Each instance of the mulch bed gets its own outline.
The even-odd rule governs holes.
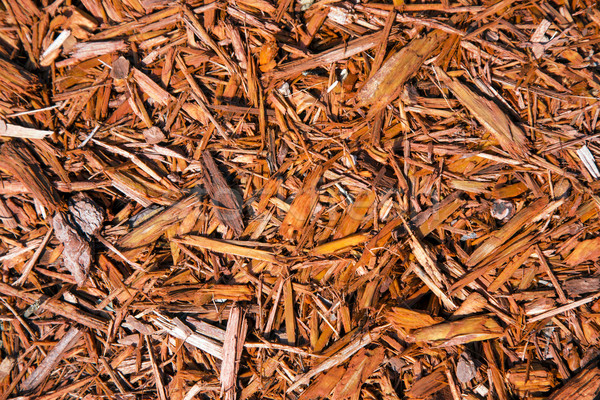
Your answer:
[[[0,400],[13,399],[448,399],[595,399],[600,388],[600,184],[598,132],[600,76],[600,10],[589,0],[392,2],[256,0],[84,0],[0,1]]]

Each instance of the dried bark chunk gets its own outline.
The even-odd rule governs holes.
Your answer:
[[[113,79],[124,79],[128,76],[130,68],[130,62],[125,58],[121,56],[113,62],[112,69],[110,75]]]
[[[559,389],[555,391],[547,398],[550,400],[566,399],[573,400],[591,400],[596,398],[599,390],[600,390],[600,368],[598,365],[598,361],[596,361],[582,370],[575,376],[570,379],[566,384]]]
[[[522,364],[511,368],[507,373],[507,381],[513,386],[517,393],[526,392],[531,392],[535,393],[542,392],[546,392],[556,385],[556,378],[554,373],[548,370],[539,364],[535,363],[531,365]]]
[[[498,199],[493,204],[491,210],[491,214],[495,219],[503,221],[509,220],[514,215],[515,211],[515,207],[513,203],[509,201]]]
[[[89,196],[79,193],[71,198],[69,202],[69,210],[74,219],[74,221],[82,232],[86,234],[90,238],[96,234],[100,229],[104,220],[104,214],[103,209],[92,200]]]
[[[64,245],[63,254],[64,265],[74,277],[78,285],[83,285],[88,275],[92,259],[92,253],[90,243],[78,232],[73,223],[69,222],[68,217],[64,214],[60,212],[53,217],[53,225],[57,239]]]
[[[467,353],[462,353],[459,358],[456,368],[456,375],[459,381],[463,383],[467,383],[476,377],[477,369],[475,364],[471,356]]]
[[[164,133],[158,127],[154,126],[141,131],[147,143],[152,144],[156,144],[166,139],[166,137]]]

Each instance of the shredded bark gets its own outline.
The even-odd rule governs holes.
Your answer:
[[[600,119],[600,10],[592,0],[328,1],[292,0],[85,0],[65,1],[3,0],[0,11],[0,400],[17,399],[332,399],[513,400],[598,398],[600,345],[600,182],[598,130]]]

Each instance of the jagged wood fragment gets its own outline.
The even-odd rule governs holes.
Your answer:
[[[371,190],[366,190],[359,194],[351,205],[345,212],[344,215],[338,224],[336,232],[334,235],[334,239],[340,239],[355,233],[358,229],[365,221],[366,215],[371,208],[376,198],[375,192]]]
[[[153,320],[154,325],[167,332],[171,335],[180,339],[198,348],[219,359],[223,359],[223,346],[221,342],[192,331],[192,330],[176,318],[172,319],[157,313],[157,318]]]
[[[200,200],[197,194],[193,194],[175,203],[169,207],[156,214],[131,230],[117,242],[117,246],[129,249],[140,247],[155,241],[171,227],[182,221],[191,211],[190,209],[198,204]]]
[[[578,374],[568,380],[567,383],[560,388],[552,392],[552,393],[548,398],[548,400],[558,400],[562,399],[577,400],[593,400],[597,398],[597,395],[600,390],[600,368],[597,360],[581,370]]]
[[[405,219],[401,215],[400,217],[410,237],[409,242],[416,259],[423,269],[419,268],[414,262],[411,266],[417,275],[430,289],[434,294],[440,298],[445,307],[452,311],[456,310],[457,306],[454,302],[445,292],[444,283],[444,278],[430,253],[412,231]]]
[[[18,224],[17,220],[15,219],[13,214],[4,201],[0,197],[0,220],[6,229],[13,229],[17,228]]]
[[[449,36],[447,33],[438,30],[434,30],[424,37],[419,37],[414,39],[395,54],[390,57],[381,67],[364,85],[357,95],[360,105],[369,107],[369,117],[372,117],[398,97],[403,90],[405,82],[415,74],[420,68],[425,60],[430,57]]]
[[[302,385],[307,385],[311,378],[315,376],[321,372],[325,371],[342,363],[358,351],[371,343],[379,337],[379,331],[371,331],[361,335],[356,335],[356,332],[352,332],[347,335],[355,336],[350,344],[341,349],[336,353],[331,355],[324,361],[296,379],[294,383],[287,388],[288,393],[295,391]]]
[[[210,153],[206,151],[202,154],[203,176],[203,182],[210,198],[214,206],[213,210],[218,219],[225,225],[232,229],[236,236],[241,235],[244,229],[240,200],[236,194],[230,187],[219,169]]]
[[[407,397],[411,399],[419,399],[430,398],[430,396],[446,387],[448,383],[444,371],[445,367],[439,367],[429,374],[421,378],[414,383],[406,393]]]
[[[327,398],[336,385],[338,384],[347,370],[342,366],[338,366],[330,369],[322,375],[314,380],[314,381],[307,389],[302,392],[298,398],[298,400],[313,400]]]
[[[17,361],[14,357],[8,356],[4,358],[3,358],[1,363],[0,361],[0,383],[8,376],[9,376],[11,372]]]
[[[596,292],[600,290],[600,277],[586,277],[580,278],[571,279],[563,283],[563,288],[570,296],[575,297],[579,296],[583,294]]]
[[[541,365],[536,363],[537,364],[527,365],[523,364],[517,365],[508,370],[506,374],[506,379],[517,392],[524,394],[528,392],[533,393],[547,392],[557,385],[557,380],[554,373]]]
[[[537,200],[525,208],[520,211],[503,226],[495,232],[471,254],[466,264],[472,266],[476,265],[501,246],[505,242],[526,225],[530,224],[538,218],[544,209],[549,203],[549,198],[542,198]]]
[[[375,370],[379,368],[385,357],[385,351],[381,346],[373,350],[362,349],[352,357],[344,374],[332,392],[331,398],[343,400],[353,397],[355,394],[360,392],[362,386]]]
[[[324,65],[333,63],[353,56],[359,53],[370,49],[378,45],[383,35],[383,31],[379,31],[370,35],[350,41],[305,59],[289,62],[281,65],[277,68],[263,75],[263,79],[268,82],[281,80],[289,78],[301,73],[304,71]]]
[[[27,188],[34,198],[47,208],[51,213],[64,208],[64,204],[55,188],[48,179],[41,165],[36,159],[28,146],[24,142],[17,140],[12,140],[3,144],[0,150],[0,168],[11,174]]]
[[[565,263],[570,266],[574,266],[582,263],[588,261],[594,261],[600,258],[600,237],[597,238],[586,240],[579,242],[572,252],[564,259]]]
[[[474,316],[455,321],[447,322],[421,328],[414,331],[408,337],[411,341],[418,342],[428,342],[440,346],[452,346],[477,341],[487,340],[501,337],[505,334],[503,329],[494,318],[487,316]]]
[[[526,159],[530,152],[529,147],[529,140],[522,128],[513,121],[495,102],[477,93],[467,85],[462,83],[456,78],[451,77],[439,68],[435,68],[436,75],[452,92],[456,97],[493,136],[503,149],[512,156],[518,159]]]
[[[304,185],[294,199],[279,229],[282,236],[287,239],[291,239],[297,237],[303,230],[307,221],[310,217],[318,201],[317,191],[317,187],[323,173],[323,168],[319,166],[308,174],[304,181]]]
[[[152,368],[157,395],[160,400],[167,400],[166,389],[164,385],[163,380],[162,372],[159,365],[156,361],[156,358],[151,344],[150,337],[146,335],[144,337],[148,353]]]
[[[149,77],[138,69],[136,68],[132,68],[132,76],[135,81],[140,89],[152,99],[157,102],[165,106],[170,104],[171,102],[175,101],[175,98],[165,90],[156,83]]]
[[[245,318],[245,314],[240,306],[236,304],[233,307],[229,315],[223,346],[223,360],[220,377],[221,385],[221,396],[226,400],[236,400],[237,396],[237,392],[236,387],[238,370],[240,366],[240,360],[244,345],[247,329],[247,323]]]
[[[129,46],[124,40],[116,40],[114,41],[84,42],[75,45],[70,52],[71,58],[58,63],[58,66],[65,66],[76,62],[111,53],[125,50]]]
[[[20,277],[13,283],[13,286],[21,286],[27,279],[27,277],[33,268],[47,244],[51,236],[52,236],[53,230],[49,229],[43,239],[40,245],[36,250],[32,257],[28,261],[23,270]]]

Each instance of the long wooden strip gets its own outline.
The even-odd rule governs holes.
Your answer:
[[[151,364],[155,382],[156,389],[158,396],[159,400],[167,400],[166,389],[164,385],[161,371],[159,366],[156,360],[152,346],[149,336],[144,336],[144,337],[148,352],[149,357]]]
[[[49,130],[41,130],[32,128],[24,127],[0,121],[0,136],[21,138],[26,139],[42,139],[53,134],[53,131]]]
[[[565,305],[546,312],[538,315],[528,320],[528,322],[534,322],[542,320],[565,312],[576,308],[591,302],[599,298],[600,297],[600,293],[596,293],[595,295],[589,296],[585,298]]]
[[[72,384],[64,386],[57,390],[48,394],[37,397],[37,400],[52,400],[63,397],[70,393],[76,393],[76,390],[89,384],[94,380],[97,379],[97,376],[90,376],[90,377],[76,381]]]
[[[95,315],[80,310],[72,304],[48,297],[41,294],[36,294],[14,288],[4,283],[0,283],[0,293],[8,296],[17,297],[31,304],[38,302],[40,303],[40,308],[62,316],[68,319],[79,323],[92,329],[98,330],[103,332],[107,330],[107,322],[103,319]]]
[[[301,73],[301,72],[348,58],[359,53],[370,49],[378,45],[384,32],[382,31],[353,40],[346,44],[340,45],[311,57],[282,64],[278,68],[262,76],[265,81],[273,81],[285,79]]]
[[[220,376],[221,386],[221,395],[224,400],[236,400],[236,389],[237,375],[239,367],[241,355],[247,331],[247,323],[243,312],[240,306],[235,304],[230,313],[227,325],[223,347],[223,359]]]
[[[222,344],[218,341],[192,331],[184,324],[176,318],[173,320],[159,314],[157,318],[153,321],[156,326],[168,332],[172,336],[178,338],[207,353],[219,359],[223,359],[223,353]]]
[[[69,330],[52,349],[29,377],[21,385],[22,390],[27,391],[31,390],[37,387],[52,373],[54,368],[61,360],[65,352],[75,345],[82,335],[79,329],[72,327]]]
[[[174,241],[180,243],[198,247],[224,254],[228,254],[243,257],[265,261],[273,263],[279,263],[278,259],[271,253],[266,251],[236,245],[219,240],[207,238],[200,236],[190,235],[184,237],[181,239],[171,239]]]
[[[369,240],[371,236],[367,234],[354,234],[330,242],[324,243],[320,245],[315,247],[311,252],[312,255],[328,255],[334,253],[339,250],[356,246]]]

